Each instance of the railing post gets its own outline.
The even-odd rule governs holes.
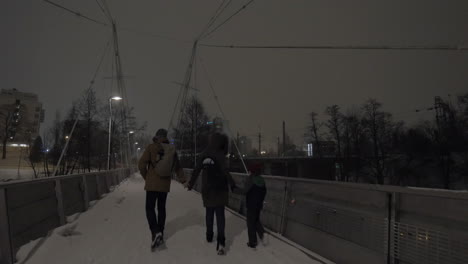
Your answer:
[[[101,174],[101,173],[97,174],[96,175],[96,186],[97,194],[98,198],[96,199],[100,199],[102,194],[101,192],[101,188],[102,188],[100,183],[99,180],[100,180],[99,178]]]
[[[109,174],[110,176],[111,171],[108,170],[105,174],[104,177],[105,184],[106,188],[105,193],[106,193],[110,192],[110,188],[108,178]]]
[[[84,208],[86,210],[88,210],[89,206],[89,197],[88,188],[87,184],[86,175],[83,175],[82,178],[83,187],[84,205],[85,205]]]
[[[55,179],[55,190],[57,201],[57,210],[60,222],[61,226],[62,225],[66,224],[65,217],[64,206],[63,199],[63,195],[61,186],[61,182],[58,178],[56,181]]]
[[[387,264],[398,264],[399,260],[395,258],[395,245],[397,237],[395,234],[395,225],[399,220],[399,214],[400,194],[395,192],[386,194],[388,195],[388,215],[387,220],[388,218],[386,238],[387,246],[386,250],[387,252]]]
[[[284,183],[284,188],[282,205],[281,212],[281,218],[280,225],[278,231],[281,235],[284,235],[285,228],[287,223],[286,219],[287,207],[289,196],[289,192],[290,186],[289,181],[285,180]]]
[[[10,228],[8,214],[6,190],[2,188],[0,191],[0,264],[11,264],[14,262],[12,248],[11,243]]]

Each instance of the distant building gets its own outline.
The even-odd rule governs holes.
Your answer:
[[[239,151],[240,151],[242,155],[246,155],[247,156],[251,154],[252,152],[252,140],[249,138],[245,136],[240,136],[239,139]]]
[[[22,128],[25,131],[29,131],[31,134],[30,140],[34,140],[39,134],[40,129],[40,125],[44,120],[44,111],[42,107],[42,103],[40,103],[36,94],[30,93],[25,93],[21,92],[16,89],[2,89],[0,95],[0,106],[5,105],[16,105],[22,108],[22,118],[24,122],[21,123],[22,126],[27,126]],[[20,138],[13,140],[17,143],[28,143],[26,139],[22,139]]]
[[[318,157],[318,152],[320,149],[320,155],[321,153],[322,157],[326,157],[335,156],[336,152],[336,143],[333,141],[320,141],[319,140],[318,145],[314,142],[310,142],[306,144],[303,148],[303,152],[304,150],[306,152],[308,157]]]
[[[217,117],[215,118],[214,118],[212,122],[210,122],[208,123],[213,125],[213,127],[214,131],[219,132],[221,132],[227,135],[231,134],[230,133],[230,124],[229,120],[225,120],[221,118]]]

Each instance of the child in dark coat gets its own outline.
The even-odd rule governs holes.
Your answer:
[[[263,207],[264,200],[267,192],[264,178],[261,176],[262,168],[261,163],[254,163],[249,166],[250,175],[248,177],[246,181],[244,189],[235,189],[234,192],[238,194],[245,194],[246,196],[247,220],[248,234],[249,242],[247,243],[247,247],[256,248],[257,244],[257,234],[262,241],[264,234],[264,229],[260,221],[260,214]]]

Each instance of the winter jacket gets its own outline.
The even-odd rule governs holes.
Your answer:
[[[196,167],[193,171],[192,176],[187,187],[191,189],[196,182],[199,175],[202,170],[203,170],[202,177],[202,186],[201,191],[204,207],[210,207],[227,206],[229,198],[229,186],[235,187],[235,183],[232,177],[227,168],[225,155],[219,154],[215,154],[208,152],[201,155]],[[214,162],[216,170],[215,175],[215,179],[209,179],[209,172],[203,169],[203,162],[211,159]]]
[[[263,207],[263,203],[266,195],[266,186],[264,178],[261,175],[251,174],[247,177],[243,190],[238,188],[234,190],[234,193],[239,194],[246,194],[246,205],[247,209],[251,208],[252,209],[260,209]]]
[[[156,173],[154,165],[157,161],[157,158],[162,151],[163,153],[163,146],[160,144],[166,144],[170,143],[166,139],[161,142],[157,141],[147,147],[144,152],[139,161],[138,166],[140,173],[145,180],[145,185],[144,189],[147,191],[170,192],[171,177],[161,177]],[[178,179],[182,183],[186,181],[185,177],[184,172],[180,165],[177,153],[176,152],[174,156],[173,167],[175,172]]]

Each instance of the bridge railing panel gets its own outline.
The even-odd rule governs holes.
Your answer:
[[[88,197],[88,201],[93,201],[99,199],[98,186],[98,182],[97,184],[98,179],[98,175],[96,174],[89,174],[84,176],[85,177],[86,187]]]
[[[108,193],[112,186],[117,185],[132,173],[135,169],[122,169],[117,170],[94,173],[52,177],[26,181],[19,181],[0,184],[0,264],[14,264],[16,253],[22,245],[38,238],[47,236],[51,230],[66,223],[66,217],[86,210],[89,206],[89,201],[99,199],[103,194]]]
[[[308,249],[338,263],[385,263],[416,264],[421,263],[440,264],[451,263],[456,264],[467,263],[468,257],[468,198],[468,192],[387,186],[270,176],[264,176],[268,190],[261,218],[264,225],[270,229]],[[245,197],[231,193],[228,207],[245,216]],[[231,173],[238,186],[244,186],[247,175],[240,173]],[[200,181],[194,190],[201,191]],[[192,171],[187,170],[187,176]]]
[[[46,236],[49,230],[54,228],[60,226],[60,221],[57,210],[58,206],[57,198],[55,190],[56,185],[54,181],[48,182],[32,183],[15,186],[11,188],[6,188],[7,204],[7,214],[9,219],[10,239],[12,248],[16,249],[32,240],[42,236]]]
[[[85,188],[82,176],[78,176],[70,178],[61,180],[62,196],[64,207],[64,216],[68,216],[85,211],[87,207],[85,204]]]

